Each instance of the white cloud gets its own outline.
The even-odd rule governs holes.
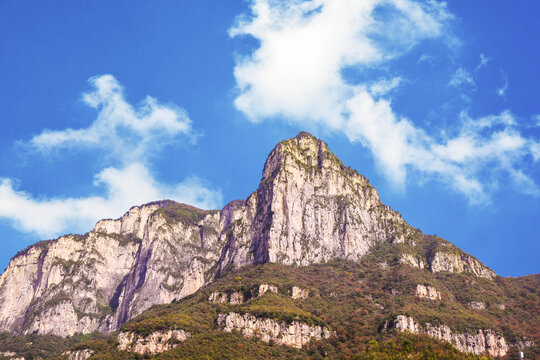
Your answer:
[[[463,84],[467,84],[474,87],[476,85],[475,82],[470,73],[462,68],[459,68],[452,76],[448,84],[450,86],[458,87],[462,85]]]
[[[180,135],[185,139],[193,139],[195,134],[192,128],[192,122],[185,111],[174,105],[162,105],[154,98],[147,96],[138,107],[134,107],[125,100],[124,89],[112,75],[93,76],[89,81],[96,90],[92,92],[84,94],[82,99],[85,103],[98,111],[98,116],[89,127],[80,129],[46,130],[30,139],[29,145],[38,151],[46,151],[63,147],[78,147],[97,148],[110,152],[112,157],[127,162],[139,160],[158,150],[168,142],[178,141]]]
[[[178,184],[170,185],[158,183],[144,165],[139,163],[134,163],[122,169],[106,168],[95,176],[95,185],[104,188],[104,195],[75,198],[67,198],[59,197],[55,198],[37,199],[26,192],[17,190],[12,179],[0,179],[0,217],[8,220],[18,229],[25,232],[31,232],[43,237],[52,237],[68,232],[81,232],[88,231],[97,220],[104,218],[117,218],[133,205],[141,204],[160,199],[172,199],[204,208],[214,208],[220,205],[222,201],[220,193],[210,188],[201,180],[195,177],[191,177]]]
[[[491,60],[491,58],[481,53],[480,56],[480,61],[478,65],[476,66],[475,71],[477,71],[482,68],[487,66],[488,64]]]
[[[17,188],[15,180],[0,177],[0,217],[12,223],[18,230],[35,233],[44,237],[51,237],[67,232],[87,232],[95,222],[102,218],[117,218],[134,205],[162,199],[170,199],[204,208],[218,208],[222,202],[221,192],[197,177],[192,176],[177,184],[164,184],[155,179],[149,167],[149,155],[156,155],[168,142],[193,141],[196,136],[186,112],[174,105],[162,105],[149,96],[136,109],[125,100],[123,88],[113,76],[105,75],[89,80],[96,90],[83,96],[83,101],[98,111],[98,115],[92,124],[82,129],[46,130],[31,139],[26,145],[41,152],[62,148],[88,148],[100,150],[104,163],[119,163],[120,165],[107,166],[94,177],[95,190],[102,195],[74,197],[56,197],[34,196]]]
[[[359,142],[371,150],[381,170],[396,185],[405,186],[408,172],[413,171],[425,178],[441,181],[468,197],[472,203],[485,203],[489,201],[489,189],[497,184],[500,174],[507,174],[522,192],[538,194],[538,188],[534,181],[520,169],[520,163],[537,148],[537,143],[520,134],[514,114],[507,112],[473,119],[463,112],[457,128],[445,135],[431,135],[394,111],[388,92],[404,81],[401,77],[384,81],[368,79],[355,83],[346,78],[343,71],[349,68],[369,69],[375,66],[388,66],[390,60],[405,54],[413,47],[425,39],[438,38],[452,41],[446,30],[452,18],[444,3],[406,0],[337,1],[321,0],[280,2],[269,0],[254,0],[251,7],[252,15],[241,17],[230,31],[231,36],[247,35],[257,39],[261,45],[252,53],[239,58],[234,73],[239,94],[235,102],[236,107],[255,122],[270,118],[279,117],[303,126],[345,133],[352,142]],[[474,80],[469,72],[459,67],[449,84],[456,87],[464,84],[475,85]],[[486,65],[489,59],[481,55],[481,64]]]
[[[434,63],[435,59],[435,57],[430,55],[424,54],[420,56],[417,62],[417,63],[421,63],[426,62],[432,65]]]
[[[266,117],[284,115],[295,120],[305,120],[328,123],[336,128],[342,126],[341,115],[344,101],[354,95],[355,87],[347,83],[341,74],[342,70],[352,66],[379,64],[406,52],[423,39],[442,36],[444,24],[450,17],[443,4],[432,2],[417,3],[403,0],[387,1],[365,1],[349,0],[333,1],[321,0],[281,2],[277,1],[257,0],[252,3],[253,17],[241,17],[230,31],[231,36],[249,35],[258,39],[262,45],[254,53],[239,60],[234,72],[240,94],[234,104],[253,121],[259,121]],[[388,10],[373,16],[381,8]]]
[[[374,96],[379,96],[387,94],[398,87],[404,80],[400,77],[395,77],[391,79],[381,79],[371,84],[369,88],[369,92]]]

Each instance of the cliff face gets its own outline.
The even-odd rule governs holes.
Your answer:
[[[222,327],[224,331],[229,332],[236,330],[240,332],[244,337],[256,337],[266,342],[274,341],[275,343],[300,348],[311,341],[313,339],[317,340],[326,339],[333,335],[331,331],[324,327],[305,324],[299,321],[294,321],[289,324],[272,319],[256,317],[250,314],[245,314],[229,313],[229,314],[219,314],[217,321],[218,326]]]
[[[504,337],[490,329],[480,329],[475,332],[458,333],[452,332],[449,327],[444,325],[438,326],[434,326],[428,323],[423,326],[418,323],[411,317],[403,315],[398,315],[394,321],[393,326],[400,331],[406,331],[414,333],[422,333],[429,336],[452,343],[459,351],[477,354],[489,354],[493,356],[503,356],[507,354],[509,347]]]
[[[290,265],[306,265],[338,258],[355,260],[367,253],[373,244],[380,241],[403,242],[403,228],[407,226],[398,214],[382,204],[375,188],[371,186],[366,178],[343,165],[337,157],[331,153],[326,144],[308,134],[302,133],[295,138],[281,142],[270,154],[266,162],[259,188],[243,203],[236,202],[223,209],[227,243],[220,261],[219,271],[252,263],[277,262]]]
[[[219,258],[220,250],[218,239],[219,214],[215,212],[205,212],[170,202],[161,202],[131,209],[119,220],[105,220],[98,222],[94,229],[84,236],[65,236],[53,241],[38,243],[14,257],[0,279],[0,329],[14,333],[30,333],[53,334],[65,336],[78,332],[87,333],[94,331],[106,332],[118,329],[121,324],[156,303],[167,303],[195,292],[214,274],[212,268]]]
[[[399,214],[381,203],[377,192],[362,175],[344,166],[323,141],[301,132],[297,137],[280,142],[270,154],[264,168],[259,188],[245,200],[232,201],[221,211],[206,211],[169,201],[164,201],[133,207],[120,219],[99,221],[93,230],[83,236],[67,235],[55,240],[37,243],[16,255],[0,278],[0,330],[20,334],[34,333],[67,336],[77,332],[88,333],[93,331],[106,332],[118,330],[122,324],[155,304],[167,303],[194,293],[205,284],[226,271],[247,265],[274,262],[290,265],[307,265],[337,258],[356,260],[369,252],[373,245],[383,243],[414,248],[416,243],[410,239],[417,231],[405,223]],[[419,267],[430,262],[432,271],[467,272],[490,278],[495,274],[469,255],[448,255],[444,252],[430,253],[422,251],[414,256],[404,253],[403,261]]]

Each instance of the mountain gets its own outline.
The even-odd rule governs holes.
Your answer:
[[[22,354],[16,344],[30,336],[53,335],[75,339],[74,334],[103,333],[106,339],[78,345],[67,357],[119,358],[141,354],[189,358],[213,348],[208,344],[233,341],[242,346],[263,349],[267,355],[276,349],[290,358],[326,354],[332,358],[369,351],[382,353],[411,344],[419,344],[418,351],[426,344],[440,356],[452,356],[452,346],[465,353],[512,357],[518,349],[538,355],[540,314],[539,275],[513,279],[500,277],[478,260],[441,238],[426,235],[406,223],[398,213],[381,203],[377,191],[364,176],[344,165],[328,148],[324,142],[303,131],[295,137],[281,142],[272,150],[265,164],[260,185],[246,200],[233,201],[220,210],[204,210],[166,200],[133,207],[120,219],[99,221],[93,230],[84,235],[70,235],[34,244],[16,255],[0,278],[0,331],[12,334],[0,339],[0,354]],[[375,339],[387,341],[380,344],[368,343]]]

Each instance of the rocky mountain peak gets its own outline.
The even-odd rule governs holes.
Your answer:
[[[381,203],[377,191],[364,176],[344,165],[329,149],[326,143],[302,131],[296,137],[280,142],[269,154],[258,189],[245,200],[235,200],[220,210],[203,210],[166,199],[131,208],[121,218],[100,220],[88,234],[63,236],[56,240],[38,243],[19,253],[0,277],[0,330],[16,333],[51,333],[64,336],[95,331],[106,332],[118,330],[122,324],[155,304],[162,304],[186,297],[226,272],[249,265],[271,262],[299,266],[321,263],[334,259],[358,260],[379,245],[384,244],[399,251],[395,257],[405,264],[436,272],[466,272],[491,279],[494,274],[474,258],[436,239],[430,242],[422,241],[422,233],[406,224],[399,214]]]
[[[270,153],[264,166],[262,182],[273,179],[278,171],[302,170],[308,174],[319,173],[329,171],[340,173],[344,176],[355,178],[365,185],[369,184],[368,180],[356,171],[344,165],[338,157],[331,152],[326,143],[307,132],[302,131],[295,137],[279,142],[275,148]]]

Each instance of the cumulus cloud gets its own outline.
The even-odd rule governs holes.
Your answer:
[[[255,122],[267,117],[283,115],[293,119],[330,123],[334,128],[342,125],[341,113],[345,101],[355,95],[356,87],[346,82],[342,75],[342,69],[360,65],[376,65],[405,53],[423,39],[442,36],[445,22],[451,17],[443,4],[432,2],[418,3],[407,1],[361,1],[351,0],[331,1],[323,0],[301,1],[280,1],[256,0],[252,4],[253,15],[241,17],[230,31],[231,36],[249,35],[259,40],[261,45],[255,52],[240,59],[234,72],[240,94],[235,101],[235,106]]]
[[[289,1],[253,0],[250,14],[241,16],[230,30],[230,36],[251,36],[259,41],[259,47],[249,54],[238,58],[234,72],[238,93],[234,106],[254,122],[276,117],[310,128],[322,128],[328,131],[345,133],[352,142],[358,142],[371,150],[380,168],[389,179],[398,186],[404,186],[411,170],[425,178],[442,181],[468,197],[471,202],[486,203],[489,199],[489,187],[496,185],[500,174],[506,174],[524,192],[538,194],[538,188],[534,181],[520,169],[520,163],[539,145],[521,134],[514,115],[508,111],[475,119],[463,112],[456,128],[441,134],[430,134],[410,120],[400,115],[393,109],[390,92],[406,79],[399,77],[389,80],[374,80],[368,78],[355,82],[346,76],[344,71],[350,68],[369,69],[378,66],[390,66],[391,60],[408,53],[414,46],[427,39],[438,39],[449,44],[455,43],[448,29],[453,20],[444,3],[433,1],[419,2],[411,0],[332,1],[326,0]],[[475,85],[474,80],[469,72],[460,67],[449,82],[450,86]],[[484,67],[490,59],[481,55],[481,63]],[[429,57],[421,57],[418,62],[429,61]]]
[[[218,208],[222,202],[221,192],[199,178],[191,176],[176,184],[161,183],[153,176],[148,160],[150,155],[156,155],[165,144],[181,141],[193,141],[196,137],[191,120],[183,109],[171,104],[161,104],[154,98],[148,97],[136,108],[126,101],[123,88],[112,75],[104,75],[89,79],[95,90],[83,95],[83,102],[97,110],[97,117],[88,127],[80,129],[46,130],[32,138],[26,145],[35,150],[45,153],[56,149],[77,148],[97,150],[102,153],[103,163],[115,164],[104,167],[94,178],[95,190],[102,195],[74,197],[53,197],[35,196],[19,189],[18,183],[11,178],[0,178],[0,217],[9,221],[19,230],[34,233],[43,237],[51,237],[67,232],[80,232],[89,230],[96,221],[102,218],[117,218],[133,205],[167,198],[204,208]]]
[[[192,121],[184,110],[172,104],[165,105],[161,104],[154,98],[147,96],[138,107],[134,107],[126,101],[123,88],[113,75],[103,75],[91,78],[89,82],[94,87],[94,91],[84,94],[82,98],[83,102],[98,111],[97,119],[88,127],[80,129],[46,130],[32,138],[28,144],[36,150],[45,152],[52,149],[74,147],[97,148],[109,152],[113,158],[126,162],[139,160],[153,153],[169,142],[178,141],[181,135],[183,139],[193,139],[196,135],[192,127]]]
[[[116,218],[132,206],[136,204],[141,204],[160,199],[167,198],[205,208],[212,208],[218,206],[222,201],[220,192],[211,188],[202,180],[195,177],[191,177],[178,184],[170,185],[158,183],[144,164],[135,163],[119,169],[111,167],[105,169],[95,176],[95,185],[103,189],[104,194],[100,196],[78,197],[66,198],[60,197],[44,199],[37,199],[28,193],[17,189],[16,185],[13,180],[5,178],[0,179],[0,217],[7,219],[13,223],[17,229],[26,232],[31,232],[43,237],[52,237],[63,233],[77,231],[88,231],[97,220],[104,218]]]

